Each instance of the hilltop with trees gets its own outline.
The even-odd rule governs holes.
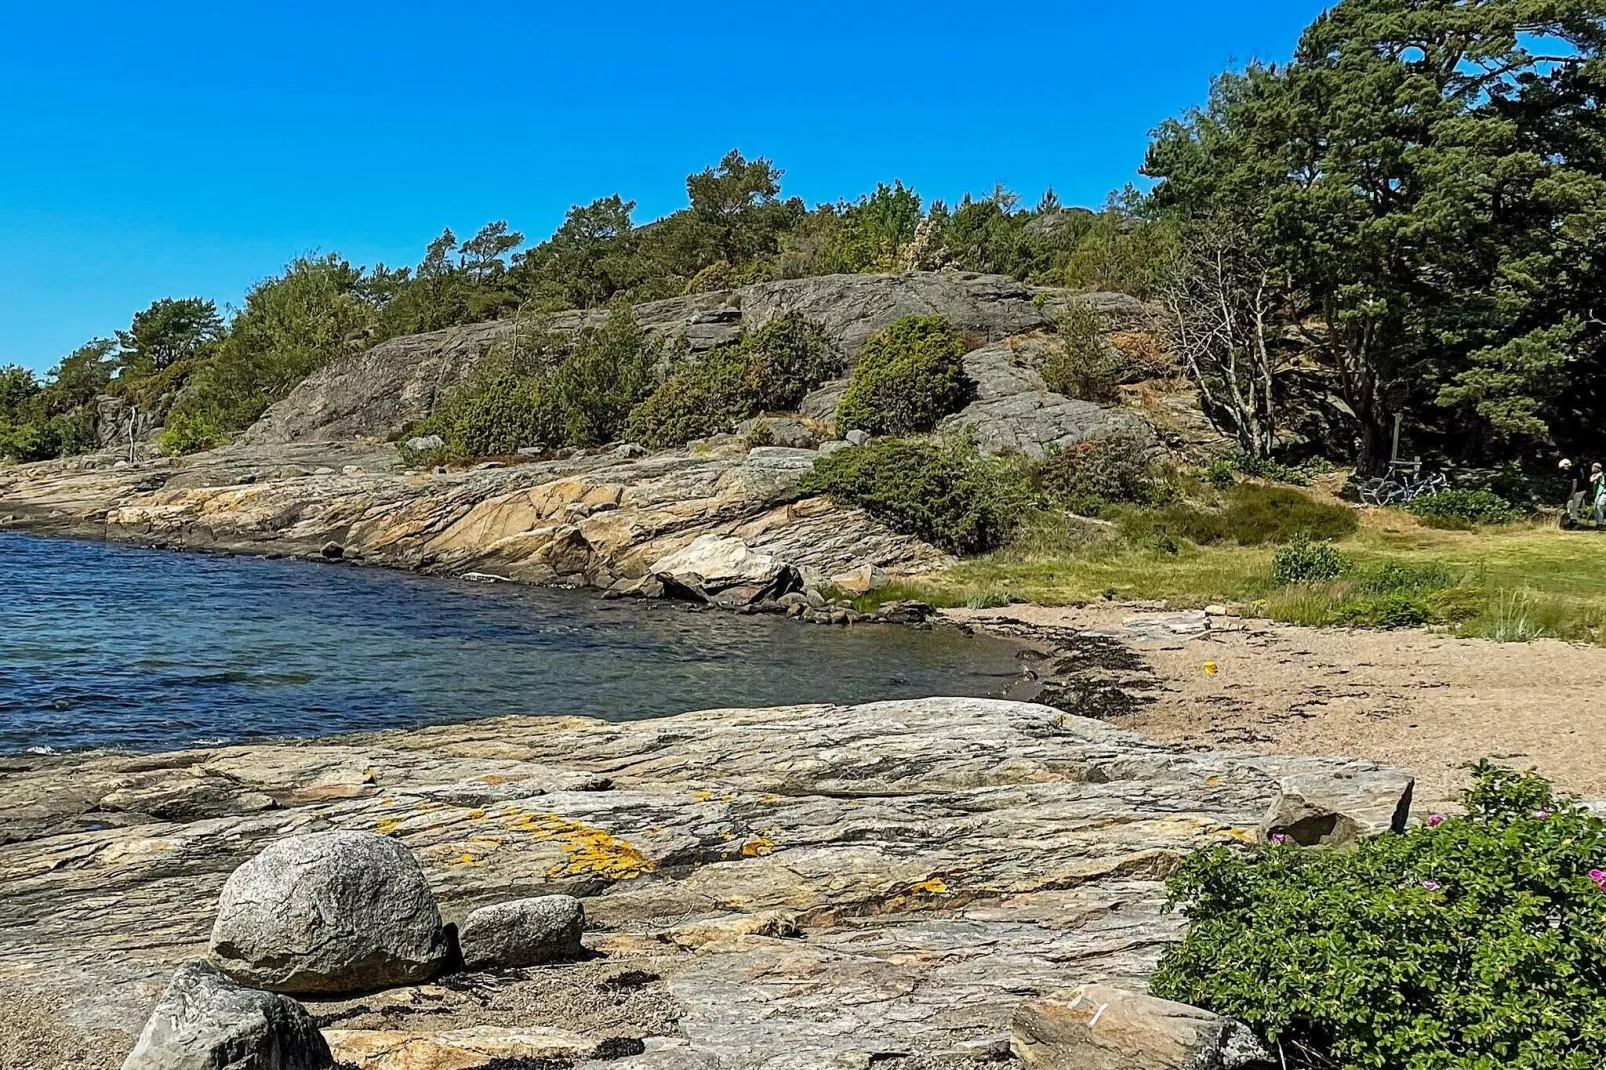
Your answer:
[[[686,207],[638,226],[634,202],[615,195],[573,208],[550,238],[534,243],[499,219],[465,238],[445,229],[413,268],[355,267],[336,253],[298,257],[225,314],[203,297],[165,298],[136,314],[128,327],[70,353],[43,381],[15,366],[0,371],[0,455],[25,461],[84,451],[113,436],[97,426],[96,398],[108,394],[166,428],[162,448],[181,453],[226,442],[308,374],[343,353],[391,338],[508,316],[621,305],[784,278],[945,268],[1004,274],[1034,283],[1125,292],[1146,299],[1213,421],[1253,457],[1273,455],[1292,404],[1313,391],[1335,399],[1341,417],[1315,449],[1330,459],[1375,469],[1386,457],[1396,416],[1417,448],[1478,463],[1600,450],[1602,319],[1595,306],[1606,279],[1606,143],[1599,107],[1604,6],[1582,2],[1345,0],[1308,27],[1287,65],[1255,64],[1216,78],[1205,104],[1156,128],[1143,170],[1155,183],[1147,195],[1129,187],[1097,211],[1063,206],[1051,190],[1031,207],[1003,187],[949,206],[895,181],[859,198],[811,207],[782,193],[783,172],[773,161],[736,152],[686,179]]]

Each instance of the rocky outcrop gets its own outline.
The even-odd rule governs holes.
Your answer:
[[[1163,878],[1195,847],[1254,842],[1256,824],[1286,777],[1371,768],[1325,760],[1179,750],[1044,707],[1003,701],[935,699],[858,706],[712,711],[638,722],[513,718],[300,744],[225,748],[170,755],[7,758],[0,798],[0,1036],[25,990],[37,1021],[68,1031],[123,1030],[123,1047],[78,1062],[86,1070],[116,1067],[174,967],[203,952],[228,872],[286,837],[339,829],[391,836],[418,859],[446,921],[461,924],[476,908],[518,897],[568,893],[584,900],[587,960],[463,983],[411,986],[355,1001],[309,1002],[326,1029],[438,1035],[466,1029],[555,1030],[611,1052],[646,1052],[618,1065],[753,1068],[785,1065],[880,1066],[892,1059],[971,1059],[1004,1047],[1018,1006],[1094,980],[1138,991],[1182,922],[1164,909]],[[278,807],[183,820],[106,821],[98,801],[137,772],[162,773],[186,784],[199,766],[276,800]]]
[[[413,855],[397,841],[371,832],[344,830],[281,839],[235,870],[222,889],[210,942],[212,958],[233,978],[255,987],[292,994],[361,992],[431,979],[448,960],[450,945],[429,887]]]
[[[329,1047],[302,1006],[285,996],[243,988],[205,962],[190,962],[179,968],[157,1004],[122,1070],[327,1070],[334,1065]]]
[[[582,902],[570,895],[549,895],[496,904],[472,912],[460,928],[459,943],[464,966],[468,969],[503,969],[524,967],[577,958],[583,953],[582,936],[585,925],[585,912]]]
[[[118,469],[90,458],[0,470],[0,519],[30,527],[188,548],[292,554],[327,560],[365,562],[450,575],[472,573],[532,583],[610,587],[621,579],[640,579],[703,538],[743,556],[823,577],[868,563],[893,574],[940,568],[950,559],[919,540],[893,533],[858,510],[803,496],[797,486],[818,455],[813,451],[775,447],[749,448],[728,437],[687,450],[642,457],[611,452],[463,471],[401,472],[393,451],[359,446],[235,447],[178,461],[150,461]]]
[[[1013,1018],[1010,1050],[1030,1070],[1233,1070],[1274,1065],[1268,1053],[1249,1030],[1240,1023],[1200,1009],[1109,986],[1091,985],[1065,993],[1024,1003]]]
[[[1014,453],[1041,459],[1049,450],[1070,446],[1102,434],[1122,431],[1153,442],[1154,428],[1133,413],[1121,408],[1074,399],[1050,391],[1036,368],[1046,343],[1040,339],[1012,339],[975,349],[964,357],[965,371],[976,385],[976,396],[966,408],[942,421],[939,430],[946,433],[973,432],[979,447],[995,453]]]
[[[691,295],[636,306],[636,319],[653,335],[685,342],[695,352],[724,343],[794,310],[820,324],[850,362],[856,359],[869,336],[903,316],[938,314],[985,342],[1048,326],[1050,311],[1033,300],[1041,292],[1061,301],[1073,299],[1066,291],[1042,291],[1006,277],[954,272],[923,272],[895,276],[839,275],[764,283],[735,290]],[[394,339],[338,360],[309,377],[246,433],[248,444],[271,444],[391,437],[425,418],[443,395],[462,382],[485,355],[513,342],[515,323],[501,321]],[[562,335],[602,323],[605,311],[559,313],[542,326]],[[1103,305],[1131,300],[1099,294]]]

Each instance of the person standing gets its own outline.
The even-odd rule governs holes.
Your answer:
[[[1568,480],[1570,484],[1562,518],[1562,528],[1574,528],[1581,522],[1586,488],[1581,474],[1571,459],[1563,458],[1558,465],[1562,478]]]
[[[1594,521],[1598,530],[1606,523],[1606,474],[1600,462],[1595,462],[1592,466],[1588,490],[1588,498],[1593,504]]]

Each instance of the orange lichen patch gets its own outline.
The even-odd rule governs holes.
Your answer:
[[[488,847],[491,848],[499,847],[503,841],[501,837],[491,836],[477,836],[469,838],[468,843],[472,846],[484,848]]]
[[[743,844],[741,848],[742,856],[751,858],[764,856],[770,854],[775,848],[774,843],[762,836],[755,836]]]
[[[1230,837],[1236,841],[1252,845],[1258,843],[1258,837],[1254,832],[1236,827],[1229,827],[1216,830],[1222,835]]]
[[[512,782],[516,778],[495,774],[480,776],[478,779],[485,784],[494,786]]]
[[[940,877],[933,877],[928,880],[911,885],[910,892],[937,895],[947,893],[949,889],[947,883]]]
[[[380,819],[377,823],[376,828],[377,833],[381,835],[390,836],[396,833],[403,821],[401,817],[388,817]]]
[[[1205,783],[1211,786],[1219,785],[1221,778],[1213,775],[1207,778]]]
[[[629,842],[615,837],[608,832],[556,814],[523,813],[511,807],[504,815],[506,827],[514,831],[528,833],[537,842],[555,841],[568,855],[567,861],[549,868],[548,875],[555,877],[594,874],[619,880],[633,879],[654,870],[656,865]]]
[[[714,799],[714,793],[710,791],[702,790],[692,792],[693,800],[700,802],[706,802]]]
[[[465,815],[465,819],[476,820],[486,817],[486,812],[482,809],[476,809],[468,811]]]
[[[466,852],[450,860],[445,864],[456,866],[481,866],[485,863],[478,861],[473,854]]]

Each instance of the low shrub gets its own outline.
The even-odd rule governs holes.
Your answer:
[[[1272,573],[1273,581],[1281,585],[1328,582],[1336,579],[1348,569],[1349,563],[1345,555],[1329,542],[1311,540],[1305,533],[1300,532],[1289,542],[1278,549],[1274,555]]]
[[[1154,445],[1129,432],[1111,432],[1051,452],[1039,469],[1038,479],[1045,497],[1080,515],[1099,516],[1104,508],[1113,504],[1157,504],[1168,497],[1166,473],[1154,459]]]
[[[728,432],[739,422],[763,411],[794,410],[808,392],[841,372],[841,357],[819,326],[796,312],[784,314],[730,346],[720,347],[682,361],[630,416],[629,437],[653,448],[671,448],[701,437]]]
[[[748,414],[746,357],[733,348],[723,347],[689,358],[681,363],[630,415],[627,437],[655,449],[673,448],[695,439],[726,432]]]
[[[1523,1070],[1580,1070],[1606,1061],[1606,823],[1571,800],[1557,798],[1545,780],[1480,763],[1465,798],[1466,815],[1440,818],[1342,852],[1273,844],[1246,854],[1219,846],[1191,855],[1168,881],[1170,902],[1190,919],[1186,938],[1165,954],[1150,985],[1155,995],[1203,1007],[1248,1023],[1290,1068],[1363,1067],[1385,1070],[1516,1068]]]
[[[1442,490],[1414,499],[1406,507],[1409,512],[1428,521],[1437,520],[1459,521],[1466,524],[1506,524],[1515,519],[1515,511],[1508,501],[1488,489],[1472,490]]]
[[[1159,507],[1145,508],[1118,505],[1106,508],[1101,515],[1115,523],[1123,538],[1131,544],[1170,553],[1177,553],[1179,539],[1202,546],[1218,543],[1228,537],[1223,513],[1187,502],[1172,502]]]
[[[512,454],[524,447],[593,446],[613,441],[624,432],[629,414],[652,391],[654,370],[662,355],[661,345],[647,337],[626,308],[612,311],[602,325],[580,331],[564,354],[518,360],[516,355],[500,355],[486,360],[468,382],[450,394],[418,429],[419,435],[440,435],[450,455],[465,458]],[[541,345],[562,345],[549,339]]]
[[[861,507],[899,532],[914,535],[954,554],[975,554],[1002,546],[1032,502],[1027,474],[1019,462],[983,455],[968,441],[931,442],[878,438],[861,447],[842,450],[819,459],[801,484],[807,494],[828,494],[836,501]]]
[[[1294,489],[1251,484],[1240,484],[1227,490],[1223,521],[1227,534],[1241,545],[1258,545],[1287,542],[1300,532],[1313,539],[1336,540],[1357,532],[1359,525],[1357,511],[1341,505],[1318,501]]]
[[[1116,401],[1119,386],[1127,371],[1127,359],[1119,350],[1104,340],[1102,319],[1096,310],[1080,302],[1072,302],[1056,319],[1057,344],[1048,350],[1039,368],[1049,390],[1077,399],[1105,403]]]
[[[1210,485],[1219,488],[1228,488],[1237,482],[1236,473],[1237,469],[1233,461],[1227,458],[1218,458],[1210,462],[1201,475],[1203,480]]]
[[[880,435],[899,436],[931,431],[943,417],[959,411],[969,401],[974,389],[963,368],[964,342],[942,316],[907,316],[870,338],[857,363],[836,415],[840,432],[857,429]]]
[[[205,414],[194,414],[180,410],[170,413],[157,440],[157,447],[164,456],[177,456],[190,454],[217,447],[222,444],[226,437],[225,432]]]
[[[1260,457],[1241,451],[1231,462],[1235,470],[1247,476],[1298,486],[1306,486],[1310,483],[1308,476],[1300,470],[1270,458]]]

